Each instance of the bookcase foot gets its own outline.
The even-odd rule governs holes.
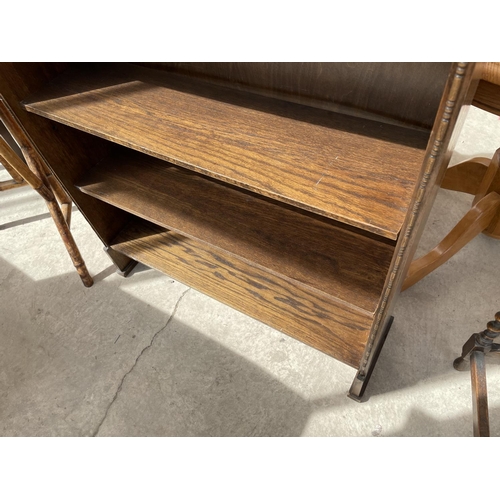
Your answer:
[[[127,277],[133,269],[137,264],[138,262],[117,251],[109,247],[104,247],[104,251],[108,254],[112,261],[117,267],[117,274],[123,277]]]
[[[383,333],[377,345],[372,358],[368,366],[370,366],[364,372],[358,371],[349,391],[348,397],[358,402],[363,402],[367,400],[363,398],[367,386],[370,380],[372,373],[391,327],[394,317],[391,316]]]

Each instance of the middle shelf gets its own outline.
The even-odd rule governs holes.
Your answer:
[[[393,243],[376,237],[370,237],[361,232],[348,230],[338,223],[224,184],[150,156],[120,148],[92,169],[77,183],[77,187],[83,192],[155,224],[211,246],[255,264],[290,282],[297,282],[329,296],[336,301],[372,314],[376,310],[394,251]]]

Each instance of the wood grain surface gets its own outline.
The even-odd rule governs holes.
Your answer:
[[[273,327],[356,368],[359,364],[374,316],[346,307],[341,307],[327,296],[293,284],[230,254],[218,251],[212,247],[138,219],[118,236],[112,248],[132,258],[166,273],[173,278]]]
[[[481,79],[500,86],[500,62],[489,62],[484,64],[483,73],[482,71]]]
[[[451,68],[451,63],[441,62],[180,62],[153,63],[139,63],[148,67],[200,77],[224,85],[317,107],[382,121],[386,120],[406,126],[418,126],[431,130],[446,81]]]
[[[330,220],[320,218],[236,188],[231,187],[149,156],[129,150],[121,150],[89,171],[76,185],[84,192],[150,221],[234,254],[289,279],[311,287],[373,313],[377,306],[394,250],[392,245],[349,231]]]
[[[80,64],[59,76],[24,103],[27,110],[137,150],[261,194],[386,237],[396,239],[406,214],[422,163],[428,138],[427,133],[345,115],[216,86],[191,78],[124,64],[86,66]]]
[[[479,84],[473,100],[473,105],[493,114],[500,116],[500,85],[489,82],[490,81],[481,80]]]

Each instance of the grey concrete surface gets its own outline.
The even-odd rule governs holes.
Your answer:
[[[118,276],[88,224],[78,212],[73,213],[73,233],[96,284],[88,290],[82,286],[42,200],[29,187],[0,193],[0,436],[472,436],[472,404],[469,374],[456,372],[451,365],[469,335],[483,329],[499,308],[500,242],[481,235],[438,270],[402,294],[396,306],[395,320],[367,391],[368,401],[360,404],[345,397],[356,371],[156,271],[139,265],[128,279]],[[491,156],[500,145],[500,119],[472,107],[451,164],[471,156]],[[419,247],[419,256],[435,246],[471,206],[472,196],[440,190]],[[491,435],[500,436],[500,371],[496,365],[488,365]]]

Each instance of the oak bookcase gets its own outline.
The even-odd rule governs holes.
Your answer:
[[[0,92],[10,104],[56,176],[104,244],[109,255],[124,275],[140,261],[332,356],[358,370],[349,395],[360,401],[392,320],[391,311],[414,252],[478,79],[478,65],[467,63],[71,63],[1,63],[0,68]]]

